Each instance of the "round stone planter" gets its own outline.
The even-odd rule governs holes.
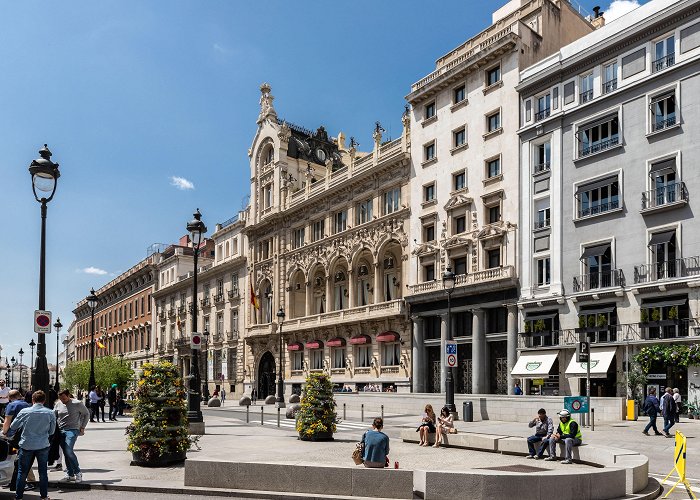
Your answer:
[[[299,434],[299,439],[306,441],[332,441],[334,440],[332,432],[321,432],[311,436]]]
[[[136,465],[144,467],[163,467],[174,463],[183,462],[186,458],[186,451],[181,451],[183,452],[167,453],[154,459],[145,459],[140,452],[132,452],[132,459],[131,465]]]

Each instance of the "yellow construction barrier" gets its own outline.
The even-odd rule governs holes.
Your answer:
[[[694,494],[686,477],[686,456],[687,438],[680,432],[676,431],[675,436],[674,461],[674,467],[664,479],[662,485],[672,475],[675,470],[678,474],[679,478],[678,480],[664,497],[667,498],[681,482],[683,483],[690,497],[697,500],[697,498]]]

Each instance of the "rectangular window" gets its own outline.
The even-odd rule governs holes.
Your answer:
[[[501,78],[501,70],[500,65],[491,69],[486,72],[486,86],[490,86],[500,82]]]
[[[676,124],[676,105],[675,90],[663,93],[652,98],[650,103],[651,121],[651,131],[654,132],[670,127]]]
[[[334,349],[333,347],[331,356],[332,362],[332,368],[337,369],[346,368],[346,347],[339,347]]]
[[[462,128],[457,130],[453,132],[453,147],[456,148],[463,146],[466,142],[466,128]]]
[[[238,321],[238,312],[237,310],[233,310],[232,309],[230,318],[231,324],[231,332],[233,333],[237,333],[239,328]]]
[[[382,366],[398,366],[400,362],[400,343],[396,342],[390,343],[384,343],[382,347]]]
[[[433,263],[431,263],[423,266],[423,280],[424,282],[433,281],[435,280],[435,267]]]
[[[576,82],[572,81],[565,84],[563,92],[564,94],[564,105],[567,105],[573,103],[575,99],[575,83]]]
[[[539,173],[549,171],[551,167],[551,147],[550,142],[546,142],[542,144],[536,145],[535,154],[535,160],[534,173]]]
[[[622,78],[625,79],[641,72],[645,70],[646,66],[646,48],[642,48],[622,58]]]
[[[465,85],[462,85],[454,89],[453,94],[453,103],[456,104],[462,102],[466,97],[466,90]]]
[[[338,212],[334,215],[334,234],[336,234],[346,230],[347,228],[347,210],[343,210]]]
[[[487,132],[493,132],[501,128],[500,116],[500,112],[497,112],[487,116]]]
[[[292,355],[292,370],[295,371],[300,371],[304,369],[304,355],[303,351],[299,351],[301,352],[293,352]]]
[[[549,207],[542,209],[538,210],[537,214],[537,218],[534,223],[534,229],[541,229],[545,228],[550,227],[550,208]]]
[[[434,224],[429,224],[431,225],[427,225],[423,226],[423,241],[426,242],[430,242],[435,241],[435,228]]]
[[[620,207],[618,178],[615,176],[579,186],[576,192],[577,208],[578,218],[600,214]]]
[[[453,219],[453,234],[458,234],[462,233],[466,231],[466,216],[462,215],[463,216],[458,216]]]
[[[301,228],[295,229],[293,232],[293,247],[294,249],[299,248],[303,246],[305,242],[305,228]]]
[[[435,102],[430,102],[432,103],[427,104],[424,109],[424,120],[427,120],[435,116],[436,109],[435,104]]]
[[[216,290],[216,294],[220,296],[223,296],[224,288],[224,282],[223,278],[217,280]]]
[[[361,345],[356,347],[356,357],[355,361],[356,367],[370,367],[371,365],[372,353],[371,348],[372,350],[372,345]]]
[[[488,213],[488,223],[491,224],[499,222],[501,216],[500,209],[500,205],[494,205],[496,206],[487,207]]]
[[[321,240],[325,237],[325,220],[321,219],[313,223],[312,230],[312,237],[314,242]]]
[[[264,208],[270,208],[272,205],[272,184],[265,186],[263,190],[264,200]]]
[[[577,135],[579,147],[579,157],[584,157],[589,155],[595,153],[609,149],[619,144],[619,126],[617,114],[603,118],[595,122],[581,126],[578,131]]]
[[[682,30],[681,29],[680,38],[680,52],[685,53],[696,48],[700,46],[700,23],[697,23]]]
[[[654,60],[652,63],[652,72],[657,72],[674,65],[675,63],[675,36],[671,36],[654,43]]]
[[[501,174],[500,163],[500,158],[496,158],[487,161],[487,178],[492,178],[497,176]]]
[[[436,151],[435,150],[435,143],[434,141],[424,146],[424,161],[429,161],[434,159]]]
[[[399,210],[400,204],[400,188],[396,187],[384,193],[383,196],[384,216],[390,214]]]
[[[464,171],[453,174],[453,189],[454,191],[458,191],[465,188],[466,186],[466,173]]]
[[[582,104],[591,101],[593,98],[593,73],[588,73],[588,74],[580,76],[579,83],[579,89],[580,103]]]
[[[426,202],[430,202],[435,200],[435,183],[430,184],[423,187],[423,201]]]
[[[537,285],[541,286],[550,284],[550,259],[548,256],[547,258],[539,259],[537,261]]]
[[[603,66],[603,84],[602,93],[606,94],[613,91],[617,89],[617,77],[618,65],[616,61]]]
[[[311,363],[310,370],[323,370],[323,350],[319,349],[315,349],[310,351],[310,365]]]
[[[453,272],[457,275],[463,275],[467,273],[467,260],[465,256],[464,256],[453,259],[452,263],[453,267]]]
[[[501,263],[501,253],[500,248],[496,248],[487,251],[487,262],[488,268],[495,268],[500,267]]]
[[[525,121],[528,122],[531,120],[532,108],[532,100],[528,99],[525,103]]]
[[[536,99],[536,104],[535,121],[539,121],[544,119],[550,116],[551,110],[551,97],[549,93],[541,96]]]
[[[356,208],[356,223],[357,225],[366,223],[371,221],[372,217],[373,204],[371,199],[365,201],[358,204]]]
[[[223,335],[224,331],[224,322],[223,313],[218,313],[217,316],[216,333],[219,337]]]
[[[534,253],[545,251],[550,248],[550,236],[542,236],[544,237],[534,238]]]

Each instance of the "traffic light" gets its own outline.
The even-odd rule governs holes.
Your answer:
[[[590,345],[588,341],[583,341],[578,343],[577,350],[577,361],[582,363],[589,362],[590,356]]]

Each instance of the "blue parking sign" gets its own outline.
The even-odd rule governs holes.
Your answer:
[[[445,344],[445,353],[448,355],[452,354],[456,355],[457,353],[457,345],[458,344],[449,342]]]

